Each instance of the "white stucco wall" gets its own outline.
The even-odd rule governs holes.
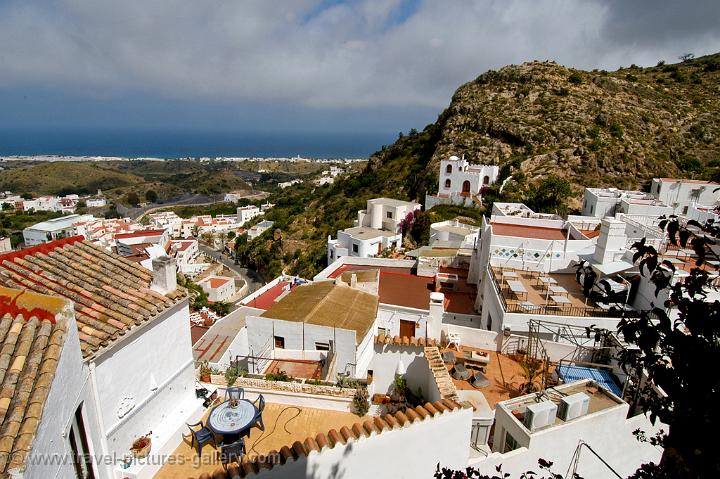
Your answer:
[[[713,191],[718,188],[718,184],[679,179],[671,181],[662,181],[658,179],[653,179],[650,192],[664,203],[672,207],[675,214],[684,214],[686,208],[693,204],[708,205],[713,205],[717,200],[720,195],[720,192]]]
[[[75,471],[72,461],[58,461],[50,463],[44,459],[52,457],[70,459],[72,453],[68,436],[75,412],[79,406],[83,404],[83,415],[91,455],[102,454],[102,447],[98,426],[95,420],[96,413],[92,399],[89,379],[89,371],[82,358],[76,323],[73,319],[69,325],[64,344],[39,425],[27,463],[27,467],[22,477],[26,479],[45,479],[74,477]],[[98,477],[103,478],[108,477],[95,463],[94,470],[101,473]]]
[[[356,364],[356,335],[355,331],[316,325],[255,316],[247,316],[246,321],[248,336],[248,347],[256,356],[262,353],[267,348],[274,349],[274,336],[284,337],[285,349],[306,350],[315,350],[315,342],[327,343],[332,340],[335,346],[336,362],[336,372],[344,372],[347,366],[354,368]],[[350,369],[352,373],[355,369]]]
[[[93,362],[100,416],[107,437],[108,453],[122,456],[127,453],[133,440],[170,420],[182,422],[185,418],[168,417],[174,406],[188,402],[195,398],[195,378],[189,326],[189,312],[187,300],[183,300],[151,322],[141,326],[116,343]],[[123,415],[121,401],[135,406]]]
[[[400,336],[400,320],[416,322],[415,337],[422,338],[426,338],[426,330],[428,310],[423,310],[380,303],[378,309],[376,323],[377,328],[384,328],[387,336]]]
[[[438,463],[456,469],[464,469],[468,464],[470,435],[472,418],[472,409],[467,408],[450,412],[410,424],[398,429],[386,430],[379,434],[350,441],[346,444],[337,444],[334,448],[312,453],[307,456],[301,456],[297,461],[289,460],[285,465],[262,471],[257,477],[264,479],[279,478],[306,479],[335,479],[341,477],[345,479],[390,478],[428,478],[433,476]]]
[[[399,362],[402,362],[407,371],[405,377],[410,388],[416,392],[420,387],[427,400],[428,394],[428,381],[433,379],[429,369],[427,361],[424,356],[424,352],[422,347],[399,345],[375,344],[373,348],[374,353],[368,369],[373,371],[373,380],[369,388],[372,394],[388,394],[395,380],[395,373]]]
[[[504,443],[504,434],[508,429],[522,448],[504,454],[494,453],[487,457],[471,461],[471,465],[486,474],[495,474],[495,465],[502,464],[503,472],[516,476],[528,470],[537,468],[537,460],[541,458],[554,462],[553,471],[564,473],[567,469],[580,440],[587,443],[623,477],[627,477],[642,464],[651,461],[658,462],[662,453],[660,449],[645,443],[640,443],[632,433],[636,428],[644,429],[650,437],[656,429],[644,415],[626,419],[628,405],[624,403],[614,407],[590,414],[561,425],[557,425],[535,432],[527,439],[527,431],[518,424],[501,408],[496,408],[496,416],[494,448],[501,448]],[[581,477],[604,478],[616,477],[595,457],[585,448],[581,453],[581,457],[577,471]]]

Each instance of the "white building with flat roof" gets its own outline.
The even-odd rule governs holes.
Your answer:
[[[634,215],[657,216],[672,214],[673,209],[657,197],[652,194],[635,191],[623,190],[615,188],[585,188],[582,214],[585,216],[601,218],[606,217],[613,217],[619,213]]]
[[[406,217],[422,207],[418,203],[386,198],[375,198],[367,201],[367,208],[358,212],[354,227],[338,231],[335,241],[328,235],[328,265],[336,259],[345,256],[351,256],[363,258],[379,255],[384,249],[397,249],[402,247],[402,235],[401,226]]]
[[[237,222],[242,225],[254,218],[265,213],[257,206],[249,205],[250,206],[238,207],[237,210]]]
[[[95,218],[91,215],[80,215],[74,214],[48,220],[25,228],[23,231],[24,242],[26,246],[32,246],[76,235],[75,223],[80,222],[93,220]]]
[[[266,231],[273,227],[274,223],[275,222],[266,220],[260,222],[249,229],[247,233],[250,240],[252,240],[263,234]]]
[[[667,178],[653,178],[651,186],[651,194],[664,203],[668,205],[672,208],[674,214],[687,214],[690,205],[702,205],[711,206],[715,205],[720,197],[720,184],[713,182],[698,180]]]
[[[659,461],[662,455],[662,448],[638,440],[633,432],[639,429],[652,437],[663,425],[654,426],[644,414],[630,417],[628,404],[592,380],[587,379],[553,387],[548,390],[511,399],[498,403],[495,409],[494,440],[491,454],[469,460],[469,465],[484,474],[494,475],[497,471],[496,466],[502,464],[502,471],[513,477],[519,476],[527,471],[536,469],[540,458],[552,462],[554,472],[573,470],[581,477],[629,477],[643,464]]]
[[[452,156],[446,160],[441,160],[438,182],[438,195],[426,195],[425,209],[429,209],[438,204],[456,204],[470,206],[481,203],[482,188],[496,182],[499,172],[499,165],[476,165],[456,156]]]
[[[236,293],[234,278],[222,276],[208,276],[197,283],[208,295],[209,302],[225,302],[231,299]]]

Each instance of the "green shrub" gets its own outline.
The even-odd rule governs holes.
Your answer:
[[[368,412],[369,408],[369,397],[367,389],[364,387],[358,387],[353,397],[352,403],[353,407],[355,413],[360,416],[364,416]]]
[[[288,382],[292,381],[293,378],[287,374],[284,370],[282,370],[276,373],[268,373],[265,377],[266,380],[271,381],[275,381]]]
[[[582,82],[582,76],[577,72],[573,72],[568,78],[569,82],[575,85],[581,84]]]

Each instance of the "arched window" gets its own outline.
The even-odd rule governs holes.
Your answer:
[[[446,172],[447,174],[451,174],[452,172],[452,165],[448,164],[446,168]]]
[[[484,185],[488,185],[490,180],[489,176],[485,175],[483,179],[483,183]]]
[[[451,181],[450,179],[446,179],[445,182],[445,188],[450,188],[451,186]]]

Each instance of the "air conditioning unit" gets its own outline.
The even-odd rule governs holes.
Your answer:
[[[589,396],[586,394],[582,392],[563,397],[559,406],[558,416],[564,421],[569,421],[583,415],[587,414],[590,400]]]
[[[528,406],[524,416],[523,424],[528,430],[533,431],[553,424],[555,420],[557,411],[557,405],[550,401],[543,401],[538,403]]]

